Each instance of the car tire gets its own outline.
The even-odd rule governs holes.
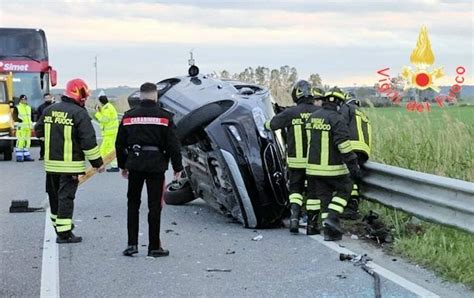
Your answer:
[[[185,184],[178,187],[177,188],[176,183],[169,183],[166,187],[164,194],[164,201],[165,201],[167,205],[182,205],[192,201],[195,200],[194,194],[190,185],[188,181]]]
[[[182,145],[191,145],[197,142],[199,140],[193,135],[198,131],[210,123],[220,115],[222,114],[223,110],[219,104],[214,103],[210,103],[195,110],[185,115],[179,122],[176,129],[178,137]]]

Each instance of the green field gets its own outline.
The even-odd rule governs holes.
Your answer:
[[[370,119],[373,126],[373,160],[384,163],[433,174],[474,182],[474,106],[458,107],[432,108],[431,112],[409,112],[404,108],[369,108],[365,110]],[[378,212],[383,220],[392,230],[395,240],[392,250],[417,263],[427,266],[449,280],[462,282],[474,290],[474,235],[452,228],[425,222],[414,224],[411,216],[399,211],[384,207],[375,203],[363,202],[360,209],[363,214],[371,210]]]
[[[392,165],[448,177],[470,181],[474,181],[474,106],[465,107],[447,107],[443,108],[435,107],[429,112],[409,112],[404,108],[369,108],[365,110],[372,123],[373,129],[373,160]]]

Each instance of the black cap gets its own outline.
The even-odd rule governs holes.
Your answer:
[[[99,101],[104,105],[108,103],[108,99],[107,96],[103,95],[99,96]]]
[[[20,100],[24,100],[22,99],[27,100],[28,99],[26,95],[25,94],[21,94],[19,98]]]

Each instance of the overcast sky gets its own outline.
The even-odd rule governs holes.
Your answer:
[[[165,78],[187,73],[189,52],[193,48],[196,63],[204,73],[226,69],[232,72],[242,71],[245,67],[262,65],[272,68],[284,65],[296,66],[302,79],[313,73],[319,73],[326,84],[344,86],[373,85],[379,78],[375,71],[388,67],[390,75],[395,76],[403,66],[410,65],[409,58],[416,43],[421,25],[427,26],[435,58],[435,67],[444,67],[446,75],[439,83],[446,85],[454,84],[455,70],[458,65],[466,66],[469,74],[466,82],[473,85],[473,5],[471,0],[460,1],[423,0],[419,1],[397,0],[318,1],[308,0],[277,1],[267,0],[236,1],[232,0],[200,1],[175,0],[171,1],[96,1],[0,0],[0,27],[15,27],[42,28],[47,34],[51,64],[58,70],[59,86],[63,86],[68,79],[75,77],[85,78],[94,88],[94,56],[99,55],[99,88],[121,85],[136,86],[145,81],[158,81]]]

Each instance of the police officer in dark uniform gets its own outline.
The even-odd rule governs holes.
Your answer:
[[[86,170],[85,158],[90,161],[91,165],[100,172],[104,171],[103,162],[97,145],[95,132],[88,114],[84,106],[89,94],[88,85],[81,79],[73,79],[67,83],[65,91],[60,103],[52,105],[46,108],[35,127],[37,137],[44,138],[45,148],[44,163],[46,174],[46,192],[48,193],[51,210],[50,218],[58,236],[56,240],[57,243],[76,243],[82,241],[82,237],[75,235],[71,232],[74,227],[72,219],[73,215],[75,194],[78,187],[78,175],[84,174]]]
[[[361,167],[366,163],[370,156],[371,150],[372,131],[371,124],[367,116],[360,108],[360,102],[356,97],[354,93],[350,92],[345,95],[346,102],[341,105],[340,112],[348,124],[351,139],[350,142],[353,149],[357,156],[358,162]],[[358,184],[354,183],[348,204],[340,218],[356,220],[358,217],[358,208],[360,201],[360,188]]]
[[[282,112],[276,115],[269,121],[265,123],[266,129],[270,130],[287,129],[287,156],[289,183],[289,189],[290,193],[289,198],[291,211],[290,224],[290,233],[298,233],[299,229],[299,218],[301,207],[304,202],[303,192],[305,192],[307,152],[308,138],[305,129],[305,125],[306,121],[313,112],[321,107],[314,105],[315,98],[319,98],[323,96],[323,90],[316,88],[312,88],[308,82],[304,80],[300,80],[294,86],[291,94],[293,101],[298,105],[287,108]],[[306,207],[309,217],[319,211],[320,207],[319,202],[312,200],[306,200]],[[316,226],[307,225],[307,234],[310,235],[320,233]]]
[[[306,128],[310,133],[310,141],[306,171],[308,182],[308,200],[320,201],[322,208],[321,218],[323,219],[324,239],[330,241],[342,239],[343,230],[340,225],[339,217],[343,212],[351,193],[352,183],[349,173],[355,178],[360,177],[360,169],[357,162],[357,157],[351,147],[348,127],[342,116],[338,111],[338,107],[344,100],[344,94],[339,88],[335,87],[324,94],[322,108],[313,113],[307,123]],[[317,225],[317,222],[308,222],[308,224]],[[318,218],[314,217],[312,221]]]
[[[122,252],[126,256],[132,256],[138,252],[139,210],[143,186],[145,182],[148,194],[148,209],[149,241],[148,256],[155,257],[169,256],[169,251],[162,248],[160,237],[160,227],[162,203],[162,193],[165,178],[164,174],[168,167],[169,158],[170,156],[176,180],[183,168],[179,142],[175,134],[172,114],[159,107],[157,88],[154,83],[144,83],[140,88],[140,97],[141,101],[139,106],[128,111],[124,115],[120,125],[115,146],[118,164],[124,178],[128,178],[128,214],[127,218],[128,238],[128,247]]]

